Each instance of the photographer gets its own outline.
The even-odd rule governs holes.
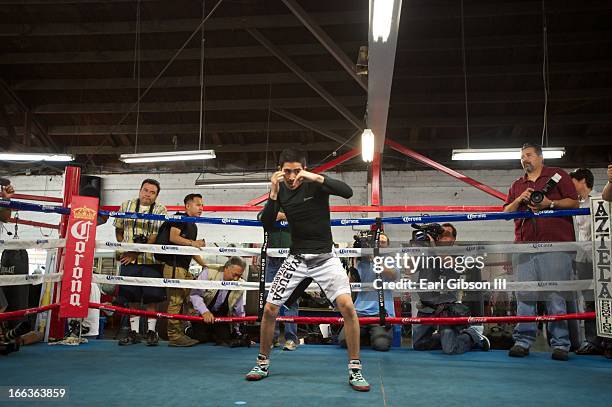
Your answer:
[[[473,349],[489,350],[490,346],[488,338],[483,335],[478,327],[463,325],[413,325],[413,348],[420,351],[441,349],[445,354],[462,354]],[[470,310],[466,305],[459,302],[459,291],[442,291],[438,292],[419,292],[419,308],[418,317],[463,317],[470,316]],[[456,228],[450,222],[442,225],[436,224],[422,226],[413,233],[413,243],[423,246],[426,238],[429,246],[449,246],[454,244],[457,234]],[[459,279],[462,275],[452,268],[446,268],[434,264],[434,268],[427,265],[416,270],[418,274],[417,278],[429,282],[440,282],[444,284],[448,279]]]
[[[158,231],[163,221],[153,221],[141,219],[125,219],[115,218],[114,225],[117,242],[130,243],[151,244],[155,243]],[[124,252],[120,254],[120,276],[141,277],[162,278],[162,266],[156,262],[152,253]],[[160,185],[158,181],[153,179],[145,179],[141,185],[138,198],[123,202],[120,208],[120,212],[131,212],[151,214],[166,215],[167,211],[164,206],[156,202],[160,191]],[[165,298],[165,289],[161,287],[145,287],[120,285],[117,298],[115,302],[122,305],[129,303],[131,308],[139,308],[141,304],[145,304],[147,311],[156,312],[157,303],[163,302]],[[132,345],[142,342],[139,334],[140,322],[140,316],[130,316],[130,331],[127,336],[119,341],[119,346]],[[146,339],[148,346],[158,345],[158,336],[156,332],[156,319],[149,318]]]
[[[0,197],[2,199],[10,200],[14,194],[16,189],[11,185],[11,181],[5,178],[0,178],[0,184],[1,188]],[[0,208],[0,222],[4,223],[8,222],[11,216],[11,208]]]
[[[527,211],[537,211],[551,209],[574,209],[579,207],[578,194],[568,174],[560,168],[545,167],[541,146],[533,144],[524,144],[521,149],[521,164],[526,174],[512,183],[504,207],[504,212]],[[572,272],[572,259],[569,253],[555,252],[556,253],[520,254],[513,256],[513,269],[518,281],[558,281],[569,280]],[[575,240],[572,217],[547,218],[515,219],[515,242],[566,242]],[[568,360],[568,353],[570,346],[569,332],[567,321],[556,321],[548,323],[550,345],[553,347],[552,359],[564,361]],[[524,357],[528,355],[530,346],[535,342],[537,330],[537,322],[516,324],[513,336],[515,343],[508,353],[510,357]],[[536,316],[537,293],[516,292],[517,302],[517,316]],[[546,292],[547,314],[557,315],[566,313],[566,299],[557,292]]]
[[[243,290],[192,289],[190,299],[197,313],[202,316],[204,323],[193,324],[188,334],[198,342],[214,342],[219,345],[226,344],[232,347],[239,346],[250,346],[250,340],[245,336],[240,335],[239,329],[233,330],[232,324],[224,323],[214,324],[214,317],[245,316]],[[241,277],[246,267],[245,261],[239,257],[231,257],[225,264],[221,270],[217,270],[205,268],[198,277],[198,281],[243,281]]]
[[[375,351],[387,351],[391,348],[393,333],[391,326],[368,325],[360,326],[360,336],[362,345],[370,345]],[[373,270],[373,262],[371,256],[364,256],[357,264],[357,269],[359,281],[363,283],[373,283],[375,279],[381,278],[385,281],[397,281],[399,278],[399,271],[395,269],[386,268],[382,271],[381,275],[377,275]],[[379,304],[377,291],[363,291],[358,293],[355,302],[355,309],[359,317],[379,317]],[[393,293],[389,290],[385,290],[384,295],[385,309],[387,317],[395,317],[393,298]],[[371,232],[368,235],[357,240],[358,236],[356,238],[355,247],[373,247],[373,237]],[[380,248],[387,248],[389,245],[389,240],[386,234],[380,233]],[[346,340],[343,328],[338,337],[338,342],[342,347],[346,347]]]
[[[194,222],[184,222],[166,221],[160,228],[156,243],[163,245],[169,244],[183,246],[188,246],[200,248],[205,246],[205,240],[197,240],[198,229]],[[155,258],[163,263],[163,276],[167,279],[192,279],[189,269],[192,258],[205,269],[207,265],[201,256],[156,254]],[[167,324],[168,346],[177,347],[187,347],[195,345],[199,342],[188,337],[183,333],[181,320],[170,319]],[[189,295],[190,290],[186,288],[168,288],[167,292],[168,302],[167,313],[174,314],[180,314]],[[198,194],[189,194],[184,198],[185,212],[175,214],[190,217],[200,217],[202,212],[202,196]]]

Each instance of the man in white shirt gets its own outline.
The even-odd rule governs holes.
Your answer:
[[[586,168],[578,168],[569,173],[578,194],[580,208],[590,208],[590,197],[595,194],[593,190],[594,182],[594,176],[590,170]],[[594,320],[586,320],[584,323],[584,329],[585,339],[578,350],[574,351],[578,355],[587,355],[602,354],[602,340],[597,335],[596,325]],[[579,280],[593,280],[592,250],[577,250],[574,266],[577,276]],[[591,241],[591,215],[583,215],[581,216],[574,216],[574,227],[576,234],[576,241]],[[592,290],[587,290],[582,293],[585,301],[585,312],[593,312],[595,306]]]

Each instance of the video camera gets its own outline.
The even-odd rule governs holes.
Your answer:
[[[536,190],[531,193],[530,199],[530,203],[534,204],[538,204],[543,201],[545,196],[550,190],[556,186],[561,179],[561,174],[555,173],[547,182],[541,191]]]
[[[374,231],[359,231],[357,235],[354,235],[354,239],[353,248],[374,248]]]
[[[430,241],[430,237],[434,242],[439,240],[439,238],[444,234],[444,228],[440,224],[436,223],[426,224],[422,225],[411,223],[412,228],[417,229],[412,232],[412,238],[410,243],[416,246],[429,246]]]

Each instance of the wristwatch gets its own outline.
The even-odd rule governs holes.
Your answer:
[[[550,207],[548,208],[553,209],[554,209],[555,205],[555,201],[551,201]]]

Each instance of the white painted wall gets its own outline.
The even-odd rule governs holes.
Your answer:
[[[426,170],[420,171],[383,172],[383,199],[385,205],[498,205],[500,201],[466,184],[439,172]],[[183,197],[188,193],[197,192],[202,193],[206,205],[240,205],[267,191],[267,187],[240,187],[206,188],[193,186],[198,173],[185,174],[148,174],[104,175],[103,205],[118,205],[123,201],[135,197],[143,179],[149,177],[157,178],[163,187],[158,201],[166,205],[181,205]],[[484,222],[465,222],[458,224],[459,240],[498,241],[513,241],[513,223],[509,221],[488,221]],[[198,225],[199,235],[209,242],[225,243],[262,242],[262,233],[260,228],[210,225]],[[18,176],[11,179],[18,193],[54,196],[58,197],[62,195],[63,176]],[[340,174],[328,173],[343,180],[354,188],[354,196],[349,200],[332,198],[333,205],[367,205],[366,172],[349,172]],[[512,181],[521,176],[521,169],[511,171],[499,170],[466,171],[465,174],[501,191],[506,193]],[[38,239],[48,234],[52,238],[57,236],[57,232],[21,225],[19,229],[19,237],[23,239]],[[411,227],[390,225],[386,228],[394,242],[410,240]],[[58,224],[60,216],[29,212],[20,212],[20,218]],[[333,231],[335,242],[351,242],[355,231],[348,227],[334,227]],[[254,219],[257,213],[206,213],[202,216]],[[98,239],[114,241],[114,231],[110,222],[98,228]],[[596,179],[596,190],[601,191],[606,179],[606,169],[593,169]],[[337,218],[372,217],[364,212],[332,215]],[[396,213],[385,213],[385,216],[401,216]],[[12,231],[14,224],[7,224],[8,228]]]

